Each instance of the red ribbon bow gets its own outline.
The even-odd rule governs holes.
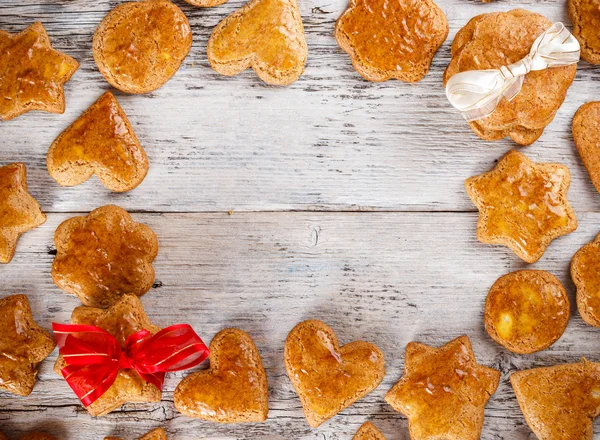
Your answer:
[[[146,381],[161,389],[164,381],[165,372],[185,370],[199,364],[209,356],[209,350],[200,338],[188,324],[181,324],[170,326],[153,335],[148,330],[142,330],[130,335],[126,340],[124,350],[112,335],[99,327],[89,325],[53,324],[52,326],[60,353],[67,364],[61,371],[67,382],[84,405],[89,406],[107,391],[114,382],[120,369],[134,369]]]

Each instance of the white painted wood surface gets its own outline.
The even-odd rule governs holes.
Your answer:
[[[500,275],[528,266],[506,249],[479,244],[475,237],[476,214],[462,187],[465,178],[490,168],[501,155],[515,145],[508,140],[490,143],[477,138],[445,100],[441,79],[454,33],[476,14],[522,7],[568,23],[565,1],[511,1],[486,4],[464,0],[439,0],[450,21],[450,36],[434,60],[430,74],[419,84],[366,82],[352,70],[348,56],[339,49],[333,37],[333,23],[346,6],[346,0],[299,0],[310,51],[306,73],[287,89],[264,86],[250,70],[232,79],[217,75],[208,65],[204,46],[217,22],[244,3],[236,0],[212,9],[198,9],[176,0],[190,19],[194,35],[193,50],[176,76],[156,93],[140,97],[117,94],[148,154],[151,172],[139,188],[127,194],[111,194],[94,179],[74,188],[59,188],[45,170],[45,152],[55,137],[108,87],[92,62],[91,38],[96,25],[118,0],[0,0],[0,29],[17,31],[36,20],[42,20],[55,46],[78,59],[83,64],[67,87],[67,112],[63,115],[31,113],[0,125],[0,164],[21,160],[27,163],[30,188],[49,215],[48,223],[22,237],[12,264],[0,267],[0,295],[28,293],[37,321],[47,329],[52,321],[66,322],[78,300],[54,287],[50,275],[53,231],[63,219],[108,203],[118,203],[154,229],[160,240],[155,287],[142,298],[147,311],[157,325],[190,322],[208,343],[218,330],[234,325],[251,333],[263,357],[270,385],[270,415],[265,424],[225,426],[182,417],[172,408],[172,392],[184,373],[168,375],[162,403],[130,405],[103,418],[92,419],[52,369],[55,353],[41,365],[40,378],[32,395],[25,398],[0,393],[0,428],[13,437],[33,429],[45,430],[64,440],[94,440],[113,433],[132,440],[158,425],[165,427],[171,439],[350,439],[363,421],[373,420],[391,440],[408,439],[406,420],[383,402],[383,395],[402,374],[404,346],[413,339],[437,346],[460,334],[469,334],[480,362],[500,369],[503,374],[499,389],[488,404],[482,440],[534,438],[523,419],[507,377],[517,369],[588,359],[600,362],[600,331],[583,323],[574,307],[574,289],[567,270],[574,251],[600,231],[600,196],[595,192],[576,152],[570,130],[571,117],[581,103],[599,98],[600,68],[581,63],[577,78],[556,118],[539,141],[522,151],[537,161],[557,161],[569,166],[573,177],[569,197],[581,222],[578,231],[555,241],[534,268],[550,270],[564,282],[573,303],[573,315],[564,336],[551,349],[529,356],[513,355],[495,344],[483,330],[482,310],[487,290]],[[321,318],[332,326],[343,343],[360,338],[379,344],[387,359],[387,376],[375,392],[314,431],[305,423],[298,399],[285,374],[282,358],[284,337],[297,322],[309,318]]]

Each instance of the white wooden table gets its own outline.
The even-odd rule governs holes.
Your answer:
[[[150,172],[140,187],[126,194],[109,193],[96,178],[74,188],[60,188],[47,174],[44,155],[54,138],[109,87],[95,67],[91,52],[92,35],[97,24],[118,0],[0,0],[0,29],[19,31],[37,19],[43,22],[55,47],[77,58],[82,66],[66,87],[67,109],[64,115],[31,113],[0,125],[0,164],[17,161],[26,162],[30,189],[48,215],[47,224],[22,236],[13,262],[0,268],[0,295],[27,293],[38,322],[48,330],[52,321],[67,322],[79,300],[52,285],[53,231],[64,219],[109,203],[118,204],[155,230],[160,242],[155,285],[142,299],[148,315],[160,326],[190,322],[208,343],[216,332],[232,325],[249,332],[260,349],[270,385],[270,414],[266,424],[222,425],[184,417],[173,408],[173,391],[184,373],[168,375],[161,404],[131,404],[102,418],[91,419],[67,386],[52,370],[56,352],[43,362],[34,392],[26,399],[0,392],[0,428],[12,436],[34,429],[44,430],[64,440],[98,440],[111,433],[132,440],[154,427],[164,426],[171,439],[350,439],[362,422],[372,420],[390,440],[408,439],[407,420],[384,403],[384,393],[401,377],[405,346],[411,339],[438,346],[463,333],[470,336],[479,362],[502,370],[501,384],[487,406],[482,440],[534,438],[523,419],[507,377],[518,369],[577,361],[581,356],[600,362],[600,331],[583,323],[574,306],[574,287],[567,272],[572,254],[600,231],[600,201],[576,152],[570,129],[571,118],[581,103],[600,98],[600,68],[580,63],[577,77],[555,120],[533,146],[521,150],[534,160],[561,162],[572,171],[570,199],[579,219],[579,230],[553,242],[540,262],[528,267],[506,248],[483,245],[475,239],[476,213],[462,186],[465,178],[489,169],[514,144],[508,140],[489,142],[478,139],[446,101],[441,81],[454,34],[475,14],[523,7],[568,23],[565,0],[481,2],[474,0],[439,0],[450,22],[450,36],[436,56],[429,74],[418,84],[366,82],[353,70],[348,56],[339,49],[333,36],[334,22],[346,6],[346,0],[299,0],[309,48],[307,68],[301,79],[286,89],[266,86],[250,70],[232,79],[218,75],[208,65],[205,48],[214,25],[245,2],[234,0],[217,8],[201,9],[176,1],[189,17],[195,37],[192,51],[175,77],[157,92],[141,96],[117,95],[150,159]],[[283,366],[283,342],[288,332],[299,320],[320,318],[332,326],[343,343],[362,338],[380,345],[386,356],[387,376],[374,392],[317,429],[309,429]],[[484,331],[481,312],[488,289],[500,275],[525,267],[549,270],[564,282],[572,301],[572,317],[564,336],[548,350],[529,356],[513,355],[494,343]]]

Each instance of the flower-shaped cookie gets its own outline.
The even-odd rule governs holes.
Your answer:
[[[65,109],[65,102],[63,86],[71,77],[79,67],[79,63],[71,57],[52,48],[50,41],[42,24],[36,22],[20,33],[12,34],[0,30],[0,70],[2,77],[0,84],[0,119],[9,120],[31,110],[41,110],[53,113],[63,113]]]
[[[108,307],[126,292],[141,296],[150,289],[154,281],[154,271],[152,263],[158,253],[158,242],[155,234],[148,226],[134,222],[126,211],[116,206],[108,205],[92,211],[88,216],[75,217],[67,220],[58,227],[54,237],[57,253],[52,268],[52,278],[56,285],[67,292],[77,295],[84,305],[96,307]]]
[[[168,440],[168,439],[165,432],[162,428],[158,428],[149,432],[140,438],[139,440]],[[104,440],[122,440],[122,439],[115,437],[105,437]]]
[[[535,40],[552,25],[551,21],[537,13],[517,9],[507,12],[488,13],[474,17],[457,34],[452,45],[452,59],[444,74],[444,85],[456,73],[473,70],[497,69],[516,62],[528,55]],[[509,136],[518,144],[529,145],[541,136],[545,127],[551,122],[566,96],[567,90],[575,78],[576,64],[537,71],[531,71],[525,76],[521,91],[510,101],[503,98],[493,113],[485,118],[470,122],[470,126],[477,136],[487,140],[497,140]]]
[[[268,418],[268,383],[259,353],[251,337],[246,333],[237,329],[225,329],[218,333],[210,343],[210,369],[190,374],[180,382],[174,393],[174,405],[184,415],[222,423],[263,422]]]
[[[47,167],[50,175],[62,186],[72,186],[80,184],[95,174],[106,187],[114,191],[121,192],[131,190],[141,183],[147,173],[148,167],[147,157],[134,132],[129,120],[112,93],[106,92],[54,141],[47,153]]]
[[[460,336],[439,349],[411,341],[407,346],[403,378],[389,390],[384,399],[396,410],[408,417],[410,437],[414,440],[479,440],[484,418],[484,408],[491,395],[496,391],[500,378],[500,372],[477,363],[468,336]]]
[[[53,338],[34,321],[28,299],[25,295],[14,295],[0,299],[0,389],[16,394],[26,396],[32,392],[37,374],[37,365],[51,353],[55,346]]]
[[[539,440],[593,440],[593,419],[600,414],[600,364],[584,361],[579,363],[558,365],[515,372],[509,377],[526,422]]]
[[[18,239],[21,234],[43,224],[47,219],[36,200],[31,196],[27,189],[26,168],[24,163],[13,163],[0,168],[0,263],[9,263],[14,255]]]
[[[354,435],[352,440],[386,440],[385,436],[370,422],[365,422],[359,429],[355,435]]]
[[[297,80],[303,71],[307,56],[307,48],[302,21],[296,0],[251,0],[249,3],[220,22],[211,35],[207,48],[208,59],[213,69],[221,74],[230,76],[235,75],[250,67],[254,69],[257,75],[265,82],[276,85],[287,85]]]
[[[383,81],[393,78],[409,82],[420,81],[427,73],[433,57],[448,35],[449,28],[445,13],[431,0],[350,0],[349,6],[336,22],[335,35],[339,46],[351,56],[353,65],[357,72],[369,81]]]
[[[480,212],[477,230],[477,237],[481,242],[489,244],[502,244],[510,248],[517,255],[528,263],[534,263],[540,258],[551,241],[560,236],[574,231],[577,227],[577,219],[567,199],[567,193],[570,183],[570,173],[566,166],[550,163],[535,163],[519,152],[512,150],[505,155],[492,171],[467,179],[465,185],[467,193]]]
[[[296,325],[287,336],[284,351],[284,360],[288,376],[301,401],[308,424],[312,427],[316,427],[365,396],[377,387],[385,375],[384,357],[380,349],[373,344],[362,341],[355,341],[340,347],[336,335],[330,327],[318,320],[307,320]]]
[[[159,331],[159,327],[153,325],[148,318],[138,297],[130,294],[124,295],[108,309],[101,309],[83,306],[75,308],[71,316],[71,324],[79,324],[92,325],[103,329],[115,337],[124,349],[126,339],[132,334],[144,329],[155,335]],[[161,400],[162,392],[156,386],[147,382],[133,369],[121,369],[117,375],[115,382],[103,395],[86,408],[92,416],[102,416],[118,408],[128,402],[157,402]],[[61,375],[61,369],[67,365],[60,355],[54,367],[55,372]]]

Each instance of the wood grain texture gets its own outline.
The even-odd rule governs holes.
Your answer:
[[[23,160],[28,166],[30,190],[50,215],[47,224],[21,237],[13,263],[0,267],[0,297],[15,293],[28,293],[36,319],[47,329],[52,321],[66,322],[79,301],[55,287],[50,279],[54,230],[63,219],[111,202],[137,213],[134,218],[150,225],[160,238],[155,287],[142,298],[148,313],[157,325],[190,322],[208,343],[219,330],[236,325],[252,335],[262,355],[270,385],[270,415],[266,424],[224,426],[183,417],[174,410],[171,394],[184,373],[168,375],[163,403],[130,405],[103,418],[92,419],[80,405],[66,384],[51,371],[56,352],[42,364],[40,378],[32,395],[24,399],[0,392],[0,428],[12,436],[34,429],[45,430],[64,440],[97,440],[111,433],[132,440],[161,425],[172,439],[349,439],[364,421],[373,420],[389,440],[408,440],[407,421],[383,402],[384,393],[401,377],[405,346],[411,339],[438,346],[463,333],[470,336],[479,362],[502,370],[501,386],[488,405],[482,440],[522,440],[534,438],[525,424],[507,378],[516,369],[576,361],[582,356],[600,362],[598,330],[585,324],[576,313],[568,266],[573,253],[600,231],[600,200],[577,154],[570,131],[571,118],[582,103],[599,98],[600,67],[580,63],[577,78],[557,116],[538,142],[522,150],[535,161],[557,161],[568,166],[573,176],[569,197],[581,223],[577,232],[555,241],[536,265],[525,265],[506,248],[482,245],[475,238],[476,213],[463,188],[463,179],[488,169],[515,144],[508,140],[490,142],[479,140],[447,102],[441,82],[453,36],[474,14],[523,7],[567,23],[566,4],[561,1],[512,0],[483,4],[476,0],[438,0],[449,19],[450,35],[434,59],[430,73],[419,83],[368,83],[357,74],[333,37],[333,24],[346,6],[346,0],[299,0],[309,49],[306,71],[296,83],[286,88],[265,86],[251,70],[229,79],[215,73],[208,64],[205,47],[213,27],[245,2],[237,0],[206,10],[175,0],[189,17],[194,35],[193,49],[175,77],[155,93],[141,96],[117,95],[150,159],[150,173],[140,186],[127,194],[111,194],[94,178],[75,188],[61,188],[47,175],[44,155],[54,139],[109,87],[93,64],[91,49],[93,29],[119,0],[1,0],[0,29],[19,31],[35,20],[42,20],[55,46],[79,60],[82,66],[66,87],[67,110],[64,115],[30,113],[0,125],[0,164]],[[309,428],[283,366],[283,343],[290,328],[307,317],[325,320],[337,333],[341,343],[361,338],[378,344],[386,355],[387,375],[376,391],[314,431]],[[565,334],[551,349],[524,357],[506,352],[486,335],[482,319],[486,291],[500,275],[528,266],[551,271],[564,282],[572,302],[573,315]]]
[[[527,439],[529,434],[508,381],[509,374],[519,369],[577,361],[581,356],[600,362],[598,330],[584,323],[575,311],[573,286],[568,274],[570,259],[577,249],[596,235],[600,226],[600,213],[582,214],[578,231],[555,241],[541,260],[530,267],[551,271],[565,284],[572,303],[573,315],[564,336],[548,350],[529,356],[513,355],[492,341],[484,331],[483,308],[488,289],[500,275],[527,266],[505,248],[480,244],[475,237],[476,214],[470,213],[256,213],[210,214],[136,214],[133,219],[146,223],[157,233],[160,242],[155,287],[141,299],[151,320],[160,326],[189,321],[208,343],[214,334],[226,327],[237,326],[251,334],[263,358],[270,386],[270,414],[266,424],[225,426],[184,417],[174,410],[171,394],[184,373],[170,374],[165,384],[164,401],[159,404],[129,405],[105,417],[93,419],[82,409],[66,384],[51,371],[56,352],[42,364],[40,379],[32,395],[24,399],[0,393],[0,425],[11,434],[39,426],[65,439],[97,439],[111,432],[131,439],[160,424],[176,439],[349,439],[364,421],[373,420],[391,440],[408,439],[406,420],[384,403],[383,395],[401,376],[405,346],[411,339],[437,346],[463,333],[470,336],[479,362],[502,370],[502,383],[487,407],[483,439]],[[299,321],[309,318],[324,319],[336,332],[342,344],[359,338],[375,343],[383,350],[388,368],[383,382],[374,392],[322,426],[311,431],[303,417],[301,406],[285,373],[283,362],[283,344],[288,331]],[[52,235],[55,228],[68,215],[52,214],[45,225],[23,236],[12,264],[2,267],[2,292],[30,294],[34,316],[47,329],[52,321],[67,322],[72,309],[79,304],[77,298],[61,291],[51,283]]]

